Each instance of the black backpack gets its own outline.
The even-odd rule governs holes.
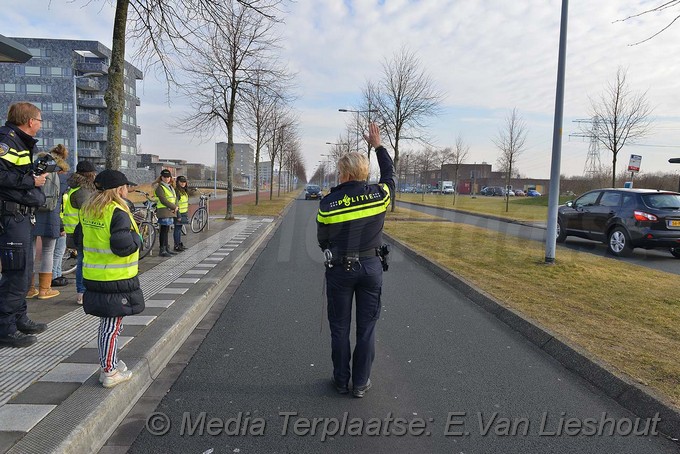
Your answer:
[[[61,188],[59,176],[55,171],[47,174],[45,185],[41,188],[46,198],[46,202],[42,206],[38,207],[38,212],[50,212],[56,209],[59,203],[59,199],[61,195],[60,187]]]

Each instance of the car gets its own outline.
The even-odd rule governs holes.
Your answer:
[[[491,196],[493,195],[493,191],[494,192],[492,187],[485,187],[481,189],[480,194],[480,195]]]
[[[316,199],[321,199],[322,197],[322,191],[319,185],[307,185],[305,188],[305,200]]]
[[[558,207],[557,242],[564,242],[567,236],[574,236],[604,242],[612,255],[621,257],[630,256],[634,248],[667,248],[675,258],[680,258],[680,193],[676,192],[651,189],[613,188],[605,188],[590,191]]]
[[[518,196],[524,196],[526,195],[524,191],[520,189],[516,190],[515,191],[515,195]]]
[[[526,193],[526,196],[531,197],[540,197],[541,195],[542,194],[534,189],[528,189]]]

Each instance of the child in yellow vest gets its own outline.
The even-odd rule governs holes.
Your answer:
[[[79,223],[74,233],[76,244],[82,245],[83,255],[83,280],[85,287],[83,306],[86,313],[100,317],[98,345],[101,370],[100,380],[104,387],[110,388],[131,378],[132,373],[123,362],[117,360],[117,341],[122,329],[122,320],[125,315],[137,314],[144,310],[144,300],[138,277],[138,260],[141,241],[137,227],[125,201],[131,184],[123,173],[113,170],[105,170],[98,174],[94,181],[97,192],[86,201],[79,213]]]

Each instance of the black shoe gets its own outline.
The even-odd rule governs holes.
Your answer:
[[[181,252],[185,250],[179,245],[176,245],[175,247],[174,245],[174,251]]]
[[[159,257],[171,257],[175,255],[174,253],[170,253],[168,249],[165,247],[164,247],[160,249]]]
[[[334,387],[338,394],[347,394],[349,393],[349,389],[347,384],[343,385],[336,381],[334,377],[332,379],[332,383]]]
[[[166,252],[172,256],[177,255],[177,253],[172,251],[169,246],[166,246],[165,248]]]
[[[186,247],[183,243],[180,243],[180,248],[181,246],[182,251],[189,249],[190,248]]]
[[[365,385],[361,386],[357,386],[353,387],[353,389],[352,393],[354,397],[359,398],[363,398],[365,394],[372,386],[370,379],[369,379]]]
[[[37,323],[29,319],[23,323],[17,322],[16,326],[19,331],[25,334],[36,334],[41,333],[47,330],[47,323]]]
[[[59,276],[51,281],[51,287],[58,287],[67,286],[69,283],[68,279],[63,276]]]
[[[37,338],[32,335],[28,335],[24,334],[19,331],[13,333],[5,336],[0,336],[0,347],[11,347],[18,348],[27,347],[37,342]]]

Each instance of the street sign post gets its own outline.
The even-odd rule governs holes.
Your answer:
[[[642,156],[638,155],[632,154],[629,161],[628,169],[631,173],[631,181],[627,183],[623,186],[631,188],[633,187],[633,181],[635,173],[640,171]]]

